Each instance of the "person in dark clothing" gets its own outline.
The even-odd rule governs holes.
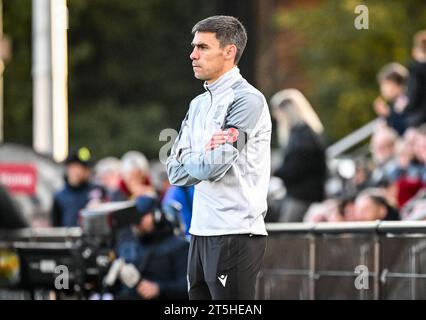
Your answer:
[[[273,109],[273,115],[277,121],[279,140],[283,150],[283,162],[273,174],[282,179],[286,188],[286,195],[281,204],[279,222],[299,222],[303,221],[304,216],[310,205],[315,202],[321,202],[324,198],[324,188],[327,170],[326,166],[325,151],[325,147],[321,135],[323,128],[321,123],[318,117],[305,97],[298,90],[292,89],[287,89],[277,93],[272,97],[271,102]]]
[[[75,152],[71,153],[65,162],[66,168],[65,185],[62,190],[55,194],[53,203],[52,216],[52,226],[57,227],[71,227],[78,226],[78,217],[79,211],[88,205],[103,201],[107,195],[105,189],[100,186],[95,185],[90,182],[91,171],[90,152],[87,148],[81,148]]]
[[[400,136],[403,135],[406,129],[405,109],[408,103],[408,98],[406,94],[406,84],[408,76],[408,71],[405,67],[398,63],[390,63],[383,67],[378,74],[378,81],[380,88],[380,92],[381,96],[375,99],[374,104],[374,109],[378,116],[384,119],[387,125],[395,130]]]
[[[159,201],[149,196],[141,196],[136,199],[136,208],[141,217],[139,224],[126,228],[120,232],[117,238],[116,251],[117,257],[125,260],[127,266],[131,266],[137,274],[136,281],[126,281],[126,278],[136,278],[120,272],[121,283],[116,290],[115,299],[175,299],[184,300],[188,299],[186,274],[189,243],[182,237],[175,236],[173,232],[173,225],[161,211]]]
[[[414,39],[414,44],[412,52],[413,60],[408,67],[409,71],[408,85],[407,89],[408,103],[405,113],[406,122],[408,127],[417,127],[426,122],[426,29],[415,34]]]
[[[8,191],[0,184],[0,229],[16,229],[29,227],[29,223],[26,220],[24,216]]]

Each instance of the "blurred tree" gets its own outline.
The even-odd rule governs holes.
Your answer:
[[[143,151],[151,158],[158,158],[158,148],[164,143],[158,141],[159,132],[166,127],[178,129],[190,100],[203,89],[199,81],[194,79],[189,60],[191,36],[190,31],[195,21],[213,14],[234,14],[242,19],[250,33],[249,46],[241,64],[242,73],[249,79],[254,78],[267,97],[275,91],[291,85],[301,88],[319,113],[325,125],[330,142],[359,127],[373,117],[371,102],[378,93],[376,75],[381,66],[391,61],[397,61],[406,64],[410,58],[411,43],[414,32],[426,26],[426,9],[422,0],[401,1],[391,0],[369,0],[362,2],[369,7],[369,30],[355,30],[355,7],[361,2],[354,0],[304,0],[305,6],[295,5],[296,1],[257,0],[228,2],[223,0],[178,1],[166,0],[68,0],[69,14],[69,94],[70,146],[86,145],[92,148],[96,158],[108,155],[120,156],[125,150],[134,149]],[[13,55],[5,70],[5,141],[32,145],[31,30],[31,0],[5,0],[4,5],[4,31],[12,39]],[[271,46],[291,57],[299,68],[289,74],[281,71],[291,67],[264,54]],[[277,41],[264,30],[274,31],[285,35]],[[270,25],[270,14],[264,15],[265,9],[275,14]],[[287,8],[278,4],[292,2]],[[264,27],[259,30],[258,19]]]
[[[122,0],[118,2],[114,0],[70,0],[69,5],[70,18],[69,27],[69,81],[70,141],[72,145],[87,145],[92,147],[97,156],[114,155],[118,156],[130,149],[140,150],[151,158],[158,158],[159,145],[164,144],[158,138],[161,130],[168,127],[178,129],[191,98],[204,90],[199,82],[194,80],[190,66],[189,55],[192,49],[190,45],[192,38],[190,31],[194,22],[210,14],[214,9],[214,1],[199,1],[196,6],[192,0],[173,1],[169,0]]]
[[[4,33],[12,40],[12,55],[11,59],[6,65],[4,75],[4,127],[5,141],[29,145],[32,143],[32,92],[31,69],[31,0],[19,0],[9,1],[7,0],[3,2],[3,23]]]
[[[274,24],[278,32],[286,32],[298,38],[299,44],[289,49],[296,53],[301,73],[306,75],[307,85],[304,92],[318,112],[324,124],[330,142],[339,138],[358,128],[373,118],[372,101],[379,94],[376,78],[376,74],[383,65],[393,61],[406,64],[411,58],[412,37],[416,31],[426,28],[426,7],[423,0],[400,1],[396,0],[369,0],[365,1],[351,0],[330,0],[326,1],[318,1],[316,6],[277,11],[274,20]],[[366,5],[369,11],[369,30],[357,30],[354,25],[355,18],[359,15],[354,13],[356,6],[361,4]],[[275,90],[282,89],[278,86]]]

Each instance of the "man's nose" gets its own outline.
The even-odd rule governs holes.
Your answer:
[[[198,55],[199,57],[197,50],[197,48],[194,48],[191,53],[190,55],[190,59],[193,60],[194,60],[198,59]]]

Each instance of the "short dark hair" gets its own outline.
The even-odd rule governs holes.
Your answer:
[[[391,63],[386,65],[382,68],[378,74],[377,78],[379,83],[385,80],[394,82],[395,83],[402,86],[406,84],[408,77],[408,71],[405,67],[398,63]]]
[[[246,46],[247,40],[247,33],[245,28],[241,22],[235,17],[229,16],[218,15],[209,17],[196,23],[192,29],[192,34],[195,34],[197,32],[211,32],[215,34],[222,48],[226,45],[233,44],[236,46],[237,50],[234,63],[237,64],[241,57]]]

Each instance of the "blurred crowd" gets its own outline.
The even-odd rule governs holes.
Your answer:
[[[324,161],[324,150],[321,140],[322,128],[310,105],[301,94],[285,90],[275,95],[272,99],[273,115],[277,120],[284,160],[279,168],[272,173],[281,179],[287,190],[286,194],[271,202],[280,208],[273,207],[271,221],[287,222],[292,221],[362,221],[385,220],[426,220],[426,30],[417,33],[414,37],[412,52],[413,60],[407,68],[396,62],[385,65],[378,73],[377,78],[380,95],[371,103],[380,120],[371,138],[369,145],[370,155],[356,157],[347,171],[353,172],[342,176],[335,172],[342,186],[332,192],[322,193],[322,185],[330,178],[330,172],[326,172]],[[293,216],[286,213],[286,206],[290,206]],[[284,140],[289,136],[289,142]],[[294,212],[299,212],[296,218]]]
[[[272,176],[268,200],[269,206],[267,222],[341,221],[396,220],[426,220],[426,31],[420,31],[413,37],[412,61],[407,68],[398,63],[393,62],[382,67],[377,76],[379,96],[371,103],[380,120],[370,140],[369,155],[352,158],[352,174],[342,176],[337,172],[331,172],[326,154],[322,123],[309,102],[301,92],[295,89],[284,89],[270,98],[271,115],[277,122],[276,131],[280,148],[280,162],[271,168]],[[164,166],[160,164],[154,169],[143,154],[137,151],[128,151],[120,159],[112,157],[102,159],[95,164],[91,162],[90,150],[81,148],[69,156],[66,162],[66,185],[55,197],[52,216],[52,226],[78,226],[78,211],[105,201],[123,201],[144,196],[154,197],[160,202],[164,211],[178,212],[183,234],[187,237],[192,214],[193,187],[178,187],[169,185]],[[340,178],[340,188],[331,192],[325,187],[332,179]]]
[[[71,153],[65,161],[65,186],[54,195],[51,224],[56,227],[71,227],[82,226],[83,210],[100,209],[103,203],[133,201],[137,219],[129,225],[121,226],[114,236],[114,251],[116,264],[121,263],[117,277],[119,281],[112,281],[107,288],[107,292],[112,292],[114,299],[187,299],[186,268],[189,245],[187,238],[192,209],[192,189],[170,186],[167,182],[167,177],[164,172],[152,170],[148,161],[143,153],[136,151],[129,151],[120,158],[108,157],[93,163],[90,150],[84,146]]]

